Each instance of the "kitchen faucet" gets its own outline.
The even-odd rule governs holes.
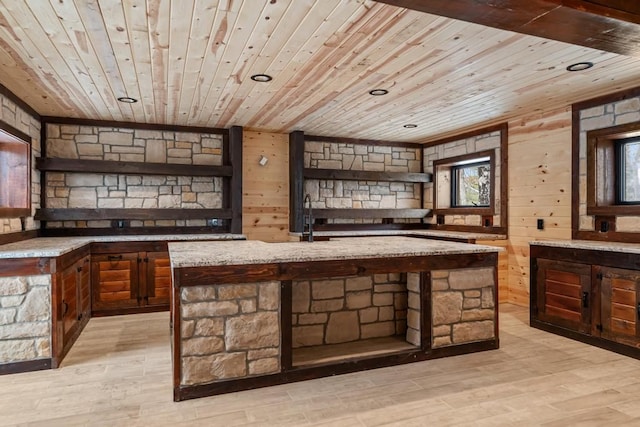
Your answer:
[[[310,195],[311,194],[306,194],[304,200],[303,204],[304,206],[302,207],[306,207],[308,201],[308,242],[313,242],[313,226],[312,205]]]

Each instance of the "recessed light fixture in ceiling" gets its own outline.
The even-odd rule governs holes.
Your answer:
[[[565,70],[573,72],[577,71],[581,71],[586,70],[593,67],[595,65],[591,62],[580,62],[569,65]]]
[[[403,126],[403,127],[409,129],[416,128],[419,126],[416,124],[406,124],[404,125]]]
[[[369,94],[373,96],[380,96],[388,94],[388,90],[384,89],[374,89],[370,91],[369,90]]]
[[[268,82],[272,80],[272,78],[270,75],[264,74],[255,74],[255,75],[250,76],[251,80],[258,82]]]
[[[117,99],[119,102],[132,104],[138,102],[138,100],[134,98],[126,96],[124,96],[122,97],[117,98]]]

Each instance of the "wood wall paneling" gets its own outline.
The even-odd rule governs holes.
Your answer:
[[[533,240],[548,239],[571,239],[571,112],[569,107],[562,109],[520,118],[509,123],[509,221],[508,233],[509,237],[508,256],[508,298],[510,302],[525,306],[529,304],[529,242]],[[544,219],[544,230],[537,230],[537,219]]]
[[[243,137],[243,192],[243,222],[242,233],[246,235],[248,239],[254,239],[272,242],[289,241],[289,135],[264,132],[245,131]],[[264,167],[259,164],[261,156],[265,156],[268,160]]]

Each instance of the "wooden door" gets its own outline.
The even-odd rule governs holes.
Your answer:
[[[591,266],[585,264],[564,262],[544,259],[537,259],[536,291],[537,295],[537,319],[583,333],[590,333],[591,327],[591,308],[593,304],[593,297],[591,293]]]
[[[93,255],[91,264],[92,286],[92,314],[101,315],[109,311],[116,312],[120,309],[137,308],[141,300],[138,283],[139,283],[138,269],[139,257],[137,252],[133,253]]]
[[[78,309],[78,288],[77,290],[78,277],[77,264],[75,263],[63,270],[61,274],[62,292],[62,305],[61,310],[62,316],[62,336],[63,346],[69,340],[76,331],[79,324],[78,319],[79,312]]]
[[[601,337],[640,348],[640,319],[640,271],[603,267],[599,267],[600,271],[597,277],[601,279],[601,327]]]
[[[78,290],[79,312],[79,320],[86,321],[90,318],[91,312],[91,271],[90,256],[87,256],[77,262],[78,278]]]
[[[147,252],[144,254],[145,266],[145,281],[146,295],[144,300],[147,305],[157,305],[168,306],[170,301],[171,289],[171,272],[169,256],[167,252]]]

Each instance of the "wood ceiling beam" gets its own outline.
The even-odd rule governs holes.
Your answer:
[[[629,56],[640,57],[640,3],[636,0],[456,0],[376,0],[378,2],[491,27],[545,38]]]

